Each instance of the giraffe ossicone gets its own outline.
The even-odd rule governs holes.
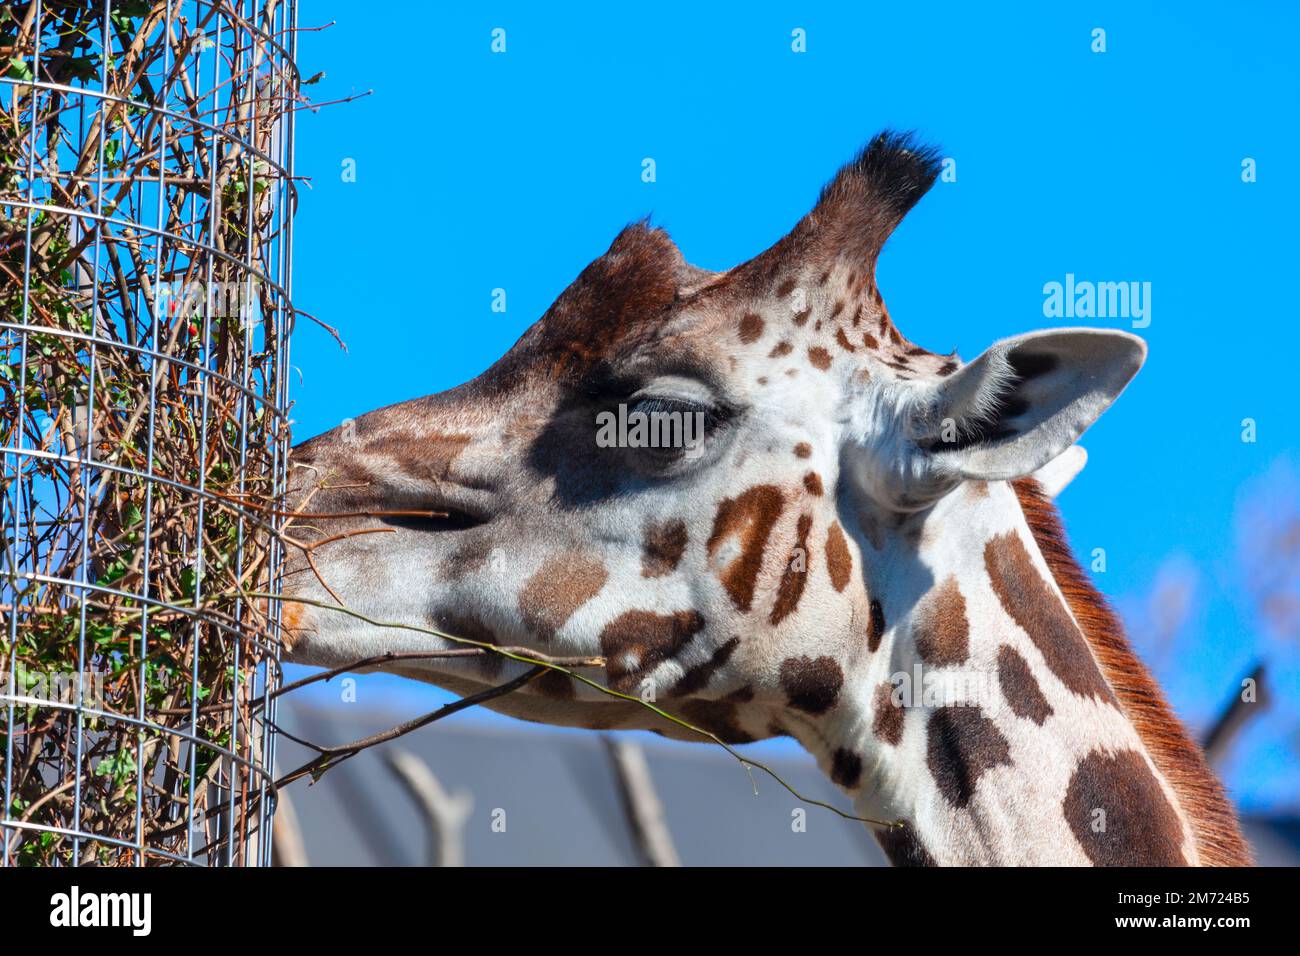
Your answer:
[[[291,660],[334,667],[385,652],[425,653],[449,646],[426,629],[563,656],[603,656],[599,681],[736,743],[777,735],[797,737],[866,818],[900,822],[876,835],[896,863],[1216,864],[1249,860],[1222,789],[1125,640],[1121,627],[1068,551],[1050,497],[1083,467],[1077,440],[1142,366],[1146,345],[1133,334],[1092,328],[1035,331],[996,343],[971,363],[913,345],[894,325],[875,282],[875,261],[890,232],[935,181],[940,157],[907,136],[884,133],[827,184],[813,210],[766,252],[724,273],[693,268],[662,229],[629,225],[495,365],[464,386],[368,413],[294,449],[297,539],[328,542],[292,562],[285,619]],[[489,705],[524,720],[599,729],[649,729],[685,740],[700,737],[642,707],[552,673]],[[394,662],[386,669],[469,695],[520,675],[522,664],[493,656]],[[596,440],[600,424],[632,415],[691,416],[703,435],[695,442]],[[294,599],[343,604],[367,617],[425,629],[382,628]]]

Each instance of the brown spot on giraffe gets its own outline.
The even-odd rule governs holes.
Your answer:
[[[454,580],[477,572],[482,569],[488,557],[489,549],[481,543],[465,545],[457,549],[442,565],[441,574],[446,580]]]
[[[1028,719],[1041,726],[1054,711],[1044,696],[1027,662],[1013,647],[1004,644],[999,649],[997,662],[999,683],[1003,694],[1015,716]]]
[[[937,375],[944,377],[951,375],[958,367],[958,363],[950,360],[944,363],[937,371]]]
[[[862,761],[859,755],[845,748],[836,748],[832,758],[831,777],[834,782],[845,789],[852,789],[858,786],[862,771]]]
[[[570,700],[576,698],[576,691],[573,678],[566,674],[553,670],[549,670],[531,682],[531,686],[541,695],[555,700]]]
[[[810,471],[803,476],[803,484],[808,493],[814,496],[822,496],[824,492],[823,484],[819,476],[816,472]]]
[[[920,839],[912,825],[904,821],[891,827],[874,830],[874,834],[883,851],[894,867],[935,867],[937,863]]]
[[[945,706],[934,711],[927,724],[927,765],[940,792],[951,805],[959,809],[966,808],[973,798],[981,776],[996,766],[1011,764],[1009,745],[994,723],[976,706]]]
[[[798,518],[796,534],[796,543],[782,575],[777,594],[769,619],[771,624],[776,625],[796,609],[804,590],[807,580],[807,567],[809,559],[807,539],[812,523],[812,516],[804,514]]]
[[[679,707],[680,715],[689,722],[715,735],[725,743],[738,744],[751,742],[755,739],[751,734],[744,730],[739,721],[739,711],[736,703],[726,700],[691,699],[684,702]]]
[[[808,354],[809,360],[813,366],[823,371],[829,369],[832,361],[830,353],[824,348],[819,346],[815,346],[808,349]]]
[[[740,643],[740,637],[733,637],[716,649],[709,659],[688,669],[670,691],[669,696],[677,697],[690,695],[705,689],[718,670],[725,666]]]
[[[794,314],[793,321],[796,326],[802,326],[806,324],[811,314],[811,309],[806,309]]]
[[[496,646],[499,642],[494,631],[469,611],[452,613],[440,614],[437,618],[436,628],[450,635]],[[505,660],[496,653],[490,652],[480,659],[480,666],[486,676],[494,677],[500,673]]]
[[[794,290],[796,286],[796,281],[792,278],[787,278],[777,289],[775,294],[779,297],[785,297],[790,295]]]
[[[518,599],[518,605],[526,627],[543,641],[551,641],[557,632],[581,606],[598,594],[608,578],[608,573],[602,561],[575,551],[564,551],[548,557],[539,570],[532,575],[521,590]]]
[[[883,742],[895,747],[901,742],[903,735],[905,711],[894,699],[894,686],[890,681],[883,681],[876,687],[873,697],[873,718],[872,727],[874,735]]]
[[[749,344],[761,337],[764,327],[764,323],[761,317],[751,312],[743,316],[739,324],[739,338],[742,343]]]
[[[725,701],[737,703],[748,703],[754,701],[755,695],[752,686],[747,685],[741,687],[730,693],[724,698]]]
[[[843,328],[838,328],[835,336],[837,344],[846,351],[851,353],[856,351],[855,347],[850,341],[846,333]]]
[[[839,664],[830,656],[821,656],[814,659],[807,656],[785,658],[780,667],[780,682],[787,695],[789,706],[813,715],[823,714],[837,703],[844,676]]]
[[[790,354],[794,347],[788,342],[782,341],[773,347],[768,356],[770,358],[778,358]]]
[[[996,595],[1012,620],[1023,629],[1043,656],[1049,668],[1068,689],[1077,694],[1115,703],[1115,698],[1090,651],[1084,638],[1060,599],[1052,592],[1032,561],[1022,541],[1014,531],[991,538],[985,545],[985,564]]]
[[[431,435],[423,433],[413,434],[403,428],[380,434],[366,442],[366,452],[388,457],[397,469],[415,478],[440,480],[448,477],[452,465],[472,439],[472,435],[461,433],[454,434],[436,433]]]
[[[832,585],[837,592],[842,592],[849,582],[853,565],[851,556],[844,533],[838,521],[832,521],[827,531],[826,552],[827,566]]]
[[[684,521],[679,518],[666,521],[650,523],[646,526],[643,543],[642,566],[641,577],[652,578],[668,575],[676,569],[685,551],[688,540],[688,532]]]
[[[1178,817],[1142,756],[1131,749],[1112,754],[1094,750],[1081,761],[1071,777],[1063,804],[1065,817],[1084,852],[1095,866],[1182,866],[1188,864],[1182,853],[1183,830]]]
[[[874,653],[879,647],[886,628],[886,623],[881,602],[877,599],[871,599],[869,606],[868,639],[868,649]]]
[[[913,624],[913,633],[918,653],[924,662],[938,667],[963,664],[967,660],[969,644],[969,626],[966,610],[966,603],[955,576],[950,575],[942,584],[928,592],[918,606]]]
[[[733,603],[739,610],[748,611],[752,603],[754,590],[771,530],[783,509],[783,497],[778,489],[770,485],[760,485],[749,489],[736,498],[723,500],[717,512],[706,550],[713,561],[726,544],[734,544],[738,550],[717,572]]]
[[[834,305],[830,315],[830,319],[834,319],[844,310],[844,304],[843,300],[837,300]]]
[[[870,350],[878,350],[879,346],[878,340],[868,332],[863,332],[863,341],[866,348]]]
[[[805,442],[800,442],[795,445],[793,450],[796,457],[803,459],[809,458],[812,453],[812,448],[810,444]]]
[[[680,611],[670,614],[660,614],[643,610],[626,611],[606,625],[600,635],[601,652],[606,658],[606,672],[610,687],[624,693],[633,693],[639,680],[665,661],[676,656],[704,625],[704,618],[696,611]]]

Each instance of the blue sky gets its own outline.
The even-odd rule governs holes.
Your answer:
[[[582,15],[508,3],[473,12],[412,4],[408,34],[356,3],[303,3],[303,26],[335,25],[299,38],[303,74],[327,71],[311,97],[321,102],[374,89],[367,98],[298,115],[297,172],[310,178],[295,224],[295,302],[342,332],[349,352],[304,320],[294,341],[295,438],[306,438],[373,407],[444,389],[475,376],[506,350],[626,222],[648,215],[671,232],[690,262],[723,269],[771,245],[811,206],[821,185],[879,128],[914,128],[956,161],[956,182],[938,184],[895,233],[879,264],[878,279],[896,323],[917,344],[971,358],[1000,336],[1066,322],[1043,317],[1045,282],[1128,281],[1151,283],[1148,364],[1123,398],[1083,439],[1092,460],[1060,502],[1078,554],[1105,548],[1108,568],[1093,579],[1118,604],[1178,710],[1197,728],[1213,716],[1257,658],[1268,659],[1277,691],[1271,710],[1248,726],[1226,776],[1245,809],[1296,808],[1300,711],[1296,698],[1300,636],[1270,630],[1247,597],[1252,572],[1239,557],[1240,546],[1296,513],[1300,453],[1295,364],[1300,338],[1294,289],[1300,183],[1289,165],[1300,152],[1297,8],[1279,4],[1166,4],[1010,5],[1001,11],[953,4],[745,4],[741,15],[671,1]],[[1147,633],[1149,593],[1172,583],[1194,592],[1173,646],[1156,648]],[[361,702],[424,706],[442,693],[382,678],[364,678]],[[489,52],[493,28],[506,30],[506,54]],[[490,311],[492,289],[507,289],[507,312]],[[1128,328],[1124,318],[1078,319],[1080,324]],[[643,158],[655,159],[657,182],[641,181]],[[791,51],[793,29],[806,30],[806,53]],[[1242,161],[1254,159],[1257,182],[1242,182]],[[1093,29],[1105,29],[1106,52],[1093,53]],[[1244,418],[1256,421],[1256,441],[1242,442]],[[342,180],[345,160],[355,161],[356,182]]]

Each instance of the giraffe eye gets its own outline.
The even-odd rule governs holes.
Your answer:
[[[645,393],[631,396],[607,419],[610,430],[598,437],[597,442],[625,449],[625,460],[635,469],[647,475],[666,476],[699,462],[709,446],[712,434],[723,419],[721,413],[709,404],[681,397]]]

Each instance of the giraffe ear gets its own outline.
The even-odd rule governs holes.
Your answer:
[[[1081,445],[1075,444],[1034,472],[1033,477],[1049,497],[1055,498],[1075,479],[1087,464],[1087,452]]]
[[[1147,351],[1143,339],[1125,332],[1095,329],[1061,329],[1030,333],[1002,340],[943,382],[916,423],[917,443],[929,453],[938,470],[969,479],[1000,480],[1029,476],[1064,453],[1119,395],[1141,367]]]

